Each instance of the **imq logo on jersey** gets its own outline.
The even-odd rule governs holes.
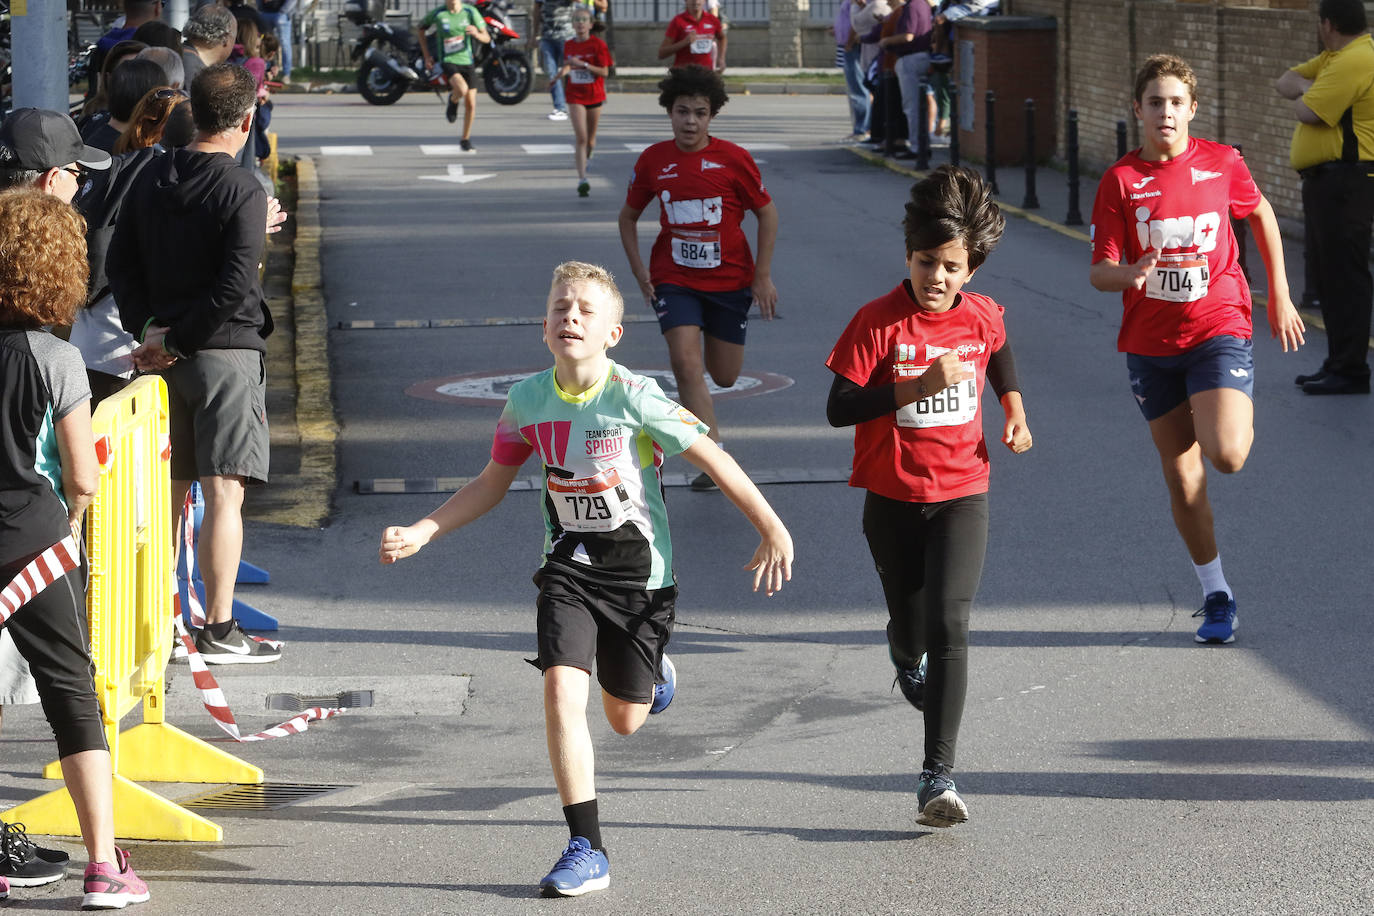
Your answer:
[[[545,464],[560,466],[565,464],[571,425],[571,421],[546,421],[520,428],[521,434],[540,454]]]
[[[917,357],[917,346],[913,344],[899,343],[895,345],[894,354],[894,363],[911,363],[916,361]]]
[[[701,199],[672,200],[670,192],[664,190],[660,196],[662,208],[668,223],[674,225],[684,225],[699,224],[716,225],[721,222],[723,211],[723,201],[721,197]]]
[[[1143,205],[1135,210],[1137,239],[1142,250],[1154,248],[1163,251],[1178,249],[1195,249],[1200,255],[1216,249],[1222,216],[1214,211],[1192,216],[1184,216],[1152,219],[1150,209]]]

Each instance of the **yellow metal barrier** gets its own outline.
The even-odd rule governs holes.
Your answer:
[[[155,782],[258,783],[264,772],[164,722],[165,672],[173,640],[173,543],[169,475],[167,391],[161,378],[145,377],[99,404],[92,421],[102,471],[97,494],[86,518],[86,541],[90,570],[87,600],[95,681],[114,769],[114,812],[117,838],[219,841],[221,827],[136,784],[134,780]],[[0,813],[0,820],[24,823],[33,834],[80,836],[73,802],[64,787]],[[120,734],[119,721],[141,703],[144,722]],[[61,778],[60,762],[52,762],[42,771],[45,778]]]

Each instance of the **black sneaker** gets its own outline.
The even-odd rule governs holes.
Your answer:
[[[473,153],[475,150],[470,140],[465,138],[460,140],[460,148],[463,153]]]
[[[697,492],[710,492],[718,490],[718,486],[714,481],[707,473],[703,471],[690,482],[690,490]]]
[[[252,664],[276,662],[282,657],[280,648],[245,634],[235,619],[228,634],[220,639],[210,635],[208,628],[198,631],[195,641],[197,651],[207,664]]]
[[[70,858],[66,852],[39,847],[27,838],[22,823],[10,824],[0,824],[3,829],[0,839],[0,878],[14,886],[25,887],[45,885],[62,879],[66,874],[66,866]]]
[[[922,655],[916,668],[904,668],[897,664],[890,647],[889,652],[896,672],[894,686],[900,688],[903,695],[911,705],[921,712],[924,708],[924,695],[928,663],[927,654]]]
[[[447,104],[445,116],[449,123],[455,123],[457,119],[458,109],[458,103],[450,99]]]
[[[918,787],[918,813],[917,822],[925,826],[948,827],[967,821],[968,817],[967,807],[957,792],[955,784],[946,767],[940,766],[922,771]]]

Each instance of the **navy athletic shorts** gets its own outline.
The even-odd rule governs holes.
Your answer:
[[[715,292],[701,291],[670,284],[660,284],[655,287],[655,310],[662,333],[677,326],[698,326],[707,335],[726,342],[741,345],[745,343],[748,313],[752,303],[751,289]]]
[[[1127,363],[1132,391],[1146,420],[1151,421],[1163,416],[1199,392],[1223,388],[1238,389],[1253,399],[1253,360],[1251,340],[1223,335],[1208,340],[1181,355],[1162,357],[1153,357],[1127,353]]]

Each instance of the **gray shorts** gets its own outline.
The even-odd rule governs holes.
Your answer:
[[[171,460],[171,478],[178,480],[193,480],[210,476],[241,476],[249,484],[265,484],[268,479],[270,441],[265,405],[265,357],[260,351],[245,349],[210,349],[181,359],[161,374],[169,388]]]

